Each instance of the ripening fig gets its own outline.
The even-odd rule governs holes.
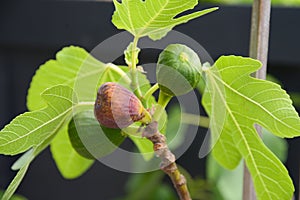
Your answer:
[[[180,44],[172,44],[168,46],[160,53],[157,65],[156,71],[157,81],[162,92],[170,96],[177,96],[185,94],[195,88],[200,80],[201,76],[201,63],[199,58],[197,54],[190,48],[184,45]]]
[[[96,103],[95,101],[94,112],[95,116],[99,123],[104,126],[110,128],[123,128],[127,127],[133,123],[139,121],[145,124],[151,123],[151,117],[147,110],[143,106],[141,102],[132,92],[120,85],[116,83],[112,82],[105,83],[98,89]]]

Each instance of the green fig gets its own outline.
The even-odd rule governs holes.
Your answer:
[[[200,80],[201,76],[201,63],[199,58],[197,54],[190,48],[184,45],[180,44],[171,44],[165,48],[163,52],[159,56],[156,71],[157,81],[162,92],[170,96],[177,96],[185,94],[192,90],[197,85]]]

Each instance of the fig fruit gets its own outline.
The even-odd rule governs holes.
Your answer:
[[[177,96],[185,94],[195,88],[200,80],[201,76],[201,63],[199,58],[197,54],[190,48],[184,45],[180,44],[171,44],[164,49],[159,56],[156,71],[157,81],[159,85],[161,91],[170,96]]]
[[[145,124],[151,123],[151,116],[147,110],[143,106],[140,100],[130,91],[124,87],[116,83],[112,82],[105,83],[98,89],[96,103],[95,101],[94,112],[95,116],[99,123],[104,126],[110,128],[123,128],[127,127],[133,123],[139,121]]]

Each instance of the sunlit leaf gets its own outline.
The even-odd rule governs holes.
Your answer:
[[[242,185],[243,177],[243,161],[233,170],[228,170],[219,165],[212,155],[210,155],[207,160],[206,165],[206,173],[209,181],[213,182],[216,186],[219,192],[225,200],[227,199],[234,200],[238,200],[242,199],[242,195],[243,189]],[[268,148],[283,162],[287,159],[287,152],[288,148],[287,143],[284,139],[278,137],[272,134],[265,129],[263,129],[262,139]]]
[[[65,119],[71,111],[73,106],[76,101],[76,97],[70,87],[66,86],[59,85],[51,88],[42,93],[42,98],[47,102],[48,106],[41,110],[29,112],[22,114],[17,117],[9,124],[3,128],[0,132],[0,153],[8,155],[15,155],[24,152],[30,148],[36,146],[49,137],[53,134],[56,134],[63,124]]]
[[[37,110],[47,106],[47,102],[42,98],[41,93],[48,88],[58,85],[63,84],[68,86],[73,87],[75,78],[79,69],[82,64],[82,60],[86,59],[88,57],[88,53],[83,49],[78,47],[71,46],[65,48],[59,52],[58,52],[56,56],[56,60],[49,60],[38,69],[33,77],[30,87],[28,91],[27,102],[27,106],[29,110]],[[98,62],[97,65],[102,64]]]
[[[69,179],[77,178],[87,171],[94,162],[93,160],[87,159],[79,155],[73,148],[70,142],[68,135],[68,126],[63,127],[51,143],[51,152],[53,157],[60,172],[64,178]]]
[[[197,11],[183,16],[178,17],[176,16],[186,11],[192,9],[198,4],[198,0],[167,0],[163,1],[157,0],[123,0],[121,3],[116,0],[114,0],[115,10],[112,19],[113,24],[119,29],[125,29],[136,37],[149,36],[151,39],[156,40],[160,39],[164,36],[177,25],[182,24],[206,14],[216,10],[218,8],[212,8],[201,11]]]
[[[33,78],[28,91],[27,102],[27,107],[31,110],[36,110],[45,107],[46,103],[40,95],[45,89],[58,85],[66,85],[72,88],[77,93],[79,101],[94,101],[95,95],[98,88],[101,83],[109,81],[119,81],[121,78],[123,82],[130,82],[130,80],[127,76],[126,73],[117,66],[112,64],[105,64],[95,58],[82,48],[73,46],[64,48],[56,54],[56,59],[48,61],[39,68]]]
[[[48,137],[34,148],[33,150],[29,150],[29,151],[25,153],[25,158],[23,157],[24,158],[20,157],[21,161],[17,161],[19,170],[16,175],[7,188],[2,197],[2,200],[10,200],[13,196],[13,195],[17,188],[20,184],[27,171],[29,166],[33,159],[49,145],[52,140],[54,136],[55,135],[52,135]]]
[[[258,199],[291,199],[294,189],[294,187],[286,169],[276,156],[267,148],[259,137],[255,129],[254,124],[259,124],[274,134],[281,137],[294,137],[300,135],[300,118],[295,110],[289,97],[277,84],[263,80],[253,78],[249,75],[260,68],[261,63],[253,59],[234,56],[223,56],[215,63],[214,67],[203,69],[206,75],[207,84],[210,90],[205,93],[203,99],[203,103],[212,120],[217,124],[219,119],[216,112],[212,113],[211,110],[225,110],[226,116],[224,126],[220,133],[212,133],[213,136],[221,135],[214,147],[225,150],[215,153],[217,161],[225,167],[230,168],[234,168],[239,162],[239,153],[244,158],[254,181],[254,184]],[[234,158],[234,162],[230,161],[230,156]],[[216,95],[211,95],[212,91],[215,91]]]

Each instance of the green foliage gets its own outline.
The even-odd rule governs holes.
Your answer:
[[[162,183],[162,178],[163,180],[164,174],[160,171],[155,171],[157,172],[152,172],[140,174],[135,174],[131,175],[128,181],[125,186],[126,193],[125,197],[116,199],[119,200],[141,200],[139,199],[148,200],[155,200],[164,199],[169,200],[176,199],[176,197],[174,193],[171,188],[167,185]]]
[[[102,83],[110,81],[119,82],[130,89],[130,81],[127,67],[121,67],[111,64],[104,64],[98,61],[91,56],[82,48],[70,46],[65,48],[61,51],[57,53],[57,60],[52,60],[41,66],[33,78],[27,99],[30,112],[25,113],[17,117],[0,132],[0,153],[7,155],[14,155],[28,151],[11,167],[15,170],[19,170],[16,176],[6,191],[4,195],[3,199],[8,199],[13,193],[20,183],[26,172],[31,161],[45,148],[51,143],[51,150],[54,159],[61,173],[65,178],[72,179],[82,175],[92,164],[94,160],[88,160],[79,155],[73,148],[69,140],[68,135],[67,127],[74,114],[87,110],[92,110],[95,98],[96,90]],[[141,89],[145,92],[150,88],[149,82],[143,74],[139,73],[139,80],[142,85]],[[155,100],[152,96],[149,101],[150,105],[155,104]],[[105,155],[102,151],[102,156],[106,155],[113,150],[105,149]],[[81,120],[91,120],[91,114],[85,119]],[[121,140],[117,140],[117,144],[120,144]],[[105,142],[101,140],[103,148]],[[118,134],[121,134],[120,129]]]
[[[293,101],[294,106],[298,108],[300,108],[300,93],[295,92],[291,92],[290,94],[291,98]]]
[[[83,49],[79,47],[70,46],[63,49],[56,54],[56,60],[50,60],[40,67],[33,78],[28,94],[27,101],[29,110],[35,110],[43,107],[45,103],[41,100],[40,93],[47,88],[57,84],[62,84],[67,85],[76,90],[81,102],[75,107],[78,109],[92,109],[92,104],[86,103],[87,101],[94,102],[95,91],[100,84],[107,81],[118,81],[123,76],[127,74],[118,67],[114,65],[102,63],[91,56]],[[53,130],[59,132],[58,136],[53,141],[51,145],[51,150],[54,159],[62,175],[66,178],[76,178],[86,171],[92,163],[92,161],[84,159],[76,153],[72,147],[70,142],[68,139],[67,125],[70,119],[70,117],[63,122],[64,127],[60,130]],[[85,90],[90,87],[91,89],[87,94]],[[90,80],[92,86],[90,86],[87,80]],[[80,83],[80,87],[76,85]]]
[[[221,196],[221,199],[227,200],[238,200],[242,199],[242,195],[243,185],[241,184],[243,180],[243,164],[241,161],[239,164],[234,170],[228,170],[219,165],[215,159],[214,160],[213,156],[209,156],[206,163],[207,175],[208,180],[215,184],[217,189]]]
[[[286,140],[277,136],[273,135],[272,133],[267,130],[263,128],[262,131],[262,139],[265,145],[277,156],[280,161],[284,162],[287,160],[288,152],[288,144]]]
[[[82,175],[83,173],[87,171],[94,162],[95,161],[91,160],[85,158],[81,156],[76,152],[72,146],[68,137],[68,128],[66,125],[64,128],[59,131],[57,135],[51,143],[51,150],[53,158],[54,159],[59,170],[62,176],[67,179],[73,179],[78,177]]]
[[[31,162],[40,152],[46,148],[59,130],[70,113],[75,100],[73,90],[67,86],[58,85],[46,90],[42,94],[43,99],[48,103],[48,107],[37,111],[28,112],[19,116],[16,118],[0,132],[0,148],[2,154],[15,155],[23,152],[31,148],[33,148],[19,159],[13,166],[14,169],[19,169],[17,174],[7,189],[2,198],[3,200],[10,199],[23,178]]]
[[[51,88],[42,93],[42,98],[48,103],[48,107],[41,110],[30,112],[25,113],[21,115],[16,118],[0,132],[0,153],[7,155],[15,155],[24,152],[30,148],[38,146],[42,142],[53,135],[59,130],[70,113],[73,106],[76,102],[73,91],[70,87],[66,86],[59,85]]]
[[[4,193],[1,200],[7,200],[11,199],[11,198],[19,185],[20,184],[28,169],[30,162],[30,160],[27,164],[22,167],[21,168],[16,175]]]
[[[42,99],[41,93],[48,88],[60,84],[67,85],[73,88],[77,76],[78,70],[79,72],[81,66],[86,59],[89,55],[85,50],[79,47],[72,46],[64,48],[56,54],[56,60],[49,60],[39,68],[33,78],[28,91],[27,102],[27,106],[29,110],[37,110],[42,108],[47,105],[43,98]],[[96,63],[93,64],[100,66],[105,64],[98,62],[100,61],[92,60]]]
[[[242,192],[243,188],[242,184],[243,176],[243,162],[240,162],[238,166],[233,170],[227,170],[217,163],[213,156],[209,155],[206,164],[206,172],[208,180],[212,182],[216,185],[217,191],[215,191],[215,195],[219,193],[222,196],[217,199],[223,199],[238,200],[242,199]],[[285,162],[287,158],[288,143],[284,139],[278,137],[269,132],[265,129],[263,129],[262,139],[266,146],[283,162]]]
[[[128,136],[134,143],[145,160],[148,161],[152,159],[154,155],[153,150],[153,145],[150,141],[145,138],[142,138],[140,134],[139,136],[133,135],[128,135]]]
[[[212,112],[212,101],[215,108],[226,112],[226,120],[220,122],[224,127],[220,133],[220,137],[214,147],[214,156],[220,164],[229,169],[236,167],[240,159],[240,154],[245,160],[248,168],[254,180],[254,184],[258,199],[272,199],[274,198],[287,199],[291,198],[294,188],[291,180],[286,169],[276,157],[263,143],[259,137],[254,127],[254,124],[259,124],[276,135],[282,137],[294,137],[300,135],[300,120],[297,113],[293,107],[288,95],[277,84],[263,80],[252,78],[249,74],[258,70],[261,65],[258,61],[252,59],[233,56],[223,56],[217,61],[213,67],[204,69],[206,76],[208,88],[205,92],[203,99],[203,104],[209,114],[213,124],[218,123],[219,119],[216,112]],[[216,133],[211,134],[215,137],[219,135]],[[219,98],[218,102],[215,98]],[[221,104],[216,104],[216,101]]]
[[[128,73],[128,67],[121,67],[111,64],[105,64],[90,56],[83,48],[71,46],[63,49],[56,56],[56,60],[49,61],[42,65],[33,78],[27,99],[29,109],[34,110],[44,106],[40,105],[41,101],[39,95],[40,92],[54,84],[61,84],[68,85],[76,91],[78,98],[79,104],[74,111],[79,112],[83,110],[91,110],[95,97],[96,91],[100,85],[106,82],[117,82],[130,89],[130,81]],[[66,129],[51,143],[51,151],[58,168],[64,177],[71,178],[75,178],[79,176],[88,169],[91,161],[87,161],[77,155],[70,145],[70,141],[64,141],[62,135],[66,135]],[[150,86],[149,82],[144,75],[139,74],[139,79],[142,91],[146,91]],[[72,164],[76,162],[78,170],[69,169],[68,165]],[[62,151],[62,145],[65,145],[68,151]],[[152,146],[148,144],[147,152],[150,148],[153,153]],[[90,117],[82,120],[89,120],[92,118]],[[69,120],[65,120],[65,124],[68,124]],[[140,149],[142,153],[145,149]],[[151,103],[154,103],[152,99]],[[80,161],[81,165],[78,165]]]
[[[108,128],[99,125],[98,121],[94,118],[94,112],[90,110],[86,110],[88,111],[81,112],[75,115],[72,120],[69,124],[68,130],[69,136],[72,146],[80,155],[89,159],[101,158],[113,152],[125,139],[124,135],[122,135],[121,130]]]
[[[151,172],[140,174],[132,174],[129,179],[125,186],[126,193],[125,197],[121,198],[117,198],[116,200],[141,200],[139,199],[148,200],[159,200],[163,199],[170,200],[177,199],[175,192],[172,188],[163,181],[164,176],[165,176],[163,172],[159,171]],[[203,179],[199,178],[192,178],[189,173],[179,166],[180,170],[186,178],[188,183],[189,189],[193,200],[212,200],[212,187],[208,182]]]
[[[218,8],[212,8],[201,11],[199,11],[186,15],[180,17],[176,17],[177,15],[194,8],[198,4],[198,0],[167,0],[163,2],[156,0],[123,0],[121,4],[116,0],[114,0],[115,11],[112,17],[112,22],[118,29],[122,29],[126,30],[136,37],[139,38],[146,36],[149,36],[152,40],[156,40],[160,39],[166,35],[170,30],[177,25],[188,22],[188,21],[196,18],[216,10]]]
[[[181,110],[179,106],[172,106],[168,112],[168,118],[166,130],[166,136],[168,140],[168,147],[172,150],[178,148],[183,142],[185,138],[186,133],[188,128],[186,124],[181,123],[182,119],[182,114]]]
[[[26,198],[20,195],[15,194],[15,195],[12,196],[10,200],[26,200]],[[0,199],[3,197],[4,191],[1,191],[0,189]]]
[[[153,118],[159,120],[159,130],[167,135],[171,147],[176,148],[183,141],[185,126],[179,126],[180,110],[172,107],[167,118],[165,108],[173,94],[160,93],[158,103],[152,95],[157,88],[151,86],[147,77],[136,69],[140,49],[137,47],[138,39],[147,36],[153,40],[160,39],[176,26],[218,9],[212,8],[183,15],[187,11],[194,8],[198,1],[194,0],[167,0],[163,2],[158,0],[124,0],[120,3],[114,0],[115,10],[111,21],[117,28],[127,30],[134,36],[134,40],[124,52],[128,67],[118,66],[111,63],[105,64],[97,60],[82,48],[70,46],[57,53],[55,60],[51,60],[42,65],[33,78],[27,95],[27,106],[30,111],[17,117],[0,131],[0,154],[13,155],[24,153],[11,168],[19,171],[3,195],[2,200],[10,199],[24,176],[30,164],[37,155],[51,144],[52,155],[63,177],[73,179],[83,174],[94,162],[93,157],[101,158],[114,151],[128,135],[147,161],[154,156],[152,143],[141,136],[140,122],[121,130],[100,127],[92,112],[98,87],[106,82],[116,82],[135,92],[148,109],[156,108]],[[234,169],[240,164],[243,157],[252,176],[258,199],[291,199],[294,187],[286,169],[270,149],[281,159],[286,158],[286,142],[265,132],[262,139],[257,134],[254,125],[259,124],[276,136],[291,138],[300,135],[300,120],[288,95],[277,84],[253,78],[249,75],[260,68],[261,63],[253,59],[233,56],[221,56],[212,68],[205,63],[202,67],[197,55],[182,45],[172,44],[165,50],[159,60],[158,71],[162,70],[160,64],[174,67],[173,73],[165,73],[162,79],[158,73],[158,83],[163,79],[172,83],[171,85],[181,85],[175,73],[182,73],[192,87],[197,85],[203,96],[202,102],[210,118],[213,148],[213,155],[217,162],[227,169]],[[127,199],[175,199],[168,185],[157,187],[156,182],[162,180],[163,175],[157,172],[152,174],[144,174],[133,179],[128,187],[130,194]],[[226,188],[227,195],[222,188],[221,194],[232,199],[237,197],[230,196],[228,186],[236,189],[240,184],[240,175],[226,173],[214,164],[210,164],[210,178],[219,183],[219,187]],[[194,180],[186,173],[193,199],[211,198],[212,187],[200,179]],[[229,175],[236,183],[228,184]],[[205,78],[199,82],[201,72]],[[176,55],[170,55],[170,49]],[[190,115],[188,119],[196,119]],[[199,186],[204,190],[198,191]]]

